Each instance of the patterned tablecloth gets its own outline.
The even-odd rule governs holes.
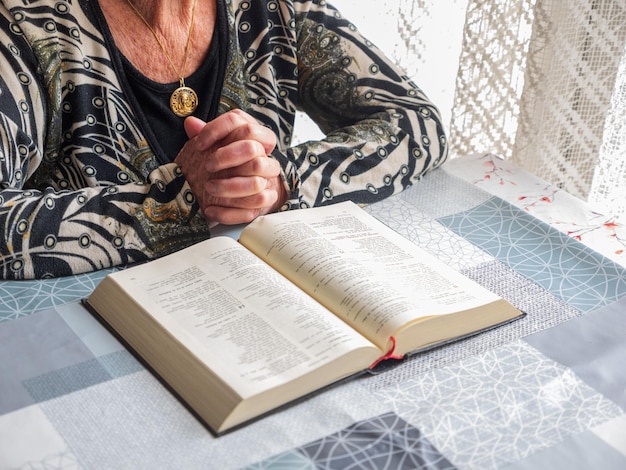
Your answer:
[[[626,461],[626,228],[611,218],[490,154],[454,159],[403,194],[366,208],[394,229],[528,313],[523,320],[409,360],[391,371],[342,385],[222,437],[215,438],[79,304],[107,272],[46,281],[0,282],[0,468],[40,469],[161,468],[341,469],[464,468],[584,468],[625,469]]]

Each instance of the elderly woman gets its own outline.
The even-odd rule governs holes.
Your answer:
[[[73,274],[155,258],[209,237],[213,225],[243,223],[270,211],[302,208],[348,200],[368,204],[403,190],[446,159],[447,145],[437,110],[414,84],[324,0],[1,0],[0,5],[0,277],[7,279],[38,278]],[[324,140],[291,145],[296,109],[306,112],[327,135]]]

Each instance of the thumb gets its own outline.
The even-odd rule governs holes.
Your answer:
[[[193,116],[188,116],[184,122],[184,126],[187,136],[191,139],[199,134],[206,124],[205,122],[198,118]]]

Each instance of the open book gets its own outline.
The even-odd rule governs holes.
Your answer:
[[[342,379],[360,373],[388,358],[398,358],[511,321],[523,314],[512,305],[431,256],[351,202],[322,207],[274,214],[258,218],[243,230],[238,241],[228,237],[213,238],[157,260],[107,275],[85,302],[176,392],[217,435]]]

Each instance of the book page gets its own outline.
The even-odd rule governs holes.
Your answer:
[[[149,270],[116,273],[118,280],[134,298],[176,337],[229,383],[244,398],[304,374],[355,348],[374,346],[311,298],[285,279],[232,239],[221,236],[177,253],[176,263],[162,259],[151,262]],[[380,351],[372,351],[372,361],[379,355]]]
[[[451,313],[472,308],[495,301],[498,297],[444,264],[368,214],[351,202],[310,210],[302,210],[266,216],[254,222],[243,231],[240,241],[303,289],[317,298],[331,310],[337,312],[357,329],[384,348],[388,339],[395,331],[418,318]]]

